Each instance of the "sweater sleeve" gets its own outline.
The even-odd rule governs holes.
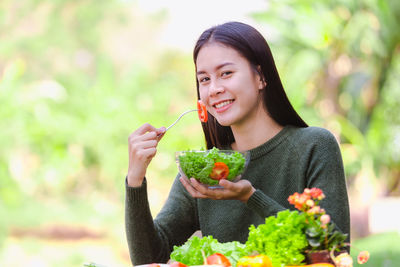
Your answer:
[[[184,189],[178,179],[175,179],[172,188],[165,204],[160,212],[154,221],[152,217],[149,205],[147,191],[147,181],[145,179],[141,187],[129,187],[126,183],[125,223],[128,246],[131,260],[133,265],[137,265],[156,262],[161,263],[167,262],[174,245],[179,245],[185,242],[190,235],[198,229],[197,209],[195,207],[195,200],[186,194]]]
[[[274,200],[270,197],[260,190],[256,190],[247,202],[247,207],[248,207],[254,211],[260,216],[263,218],[265,218],[280,211],[287,209],[281,205]]]

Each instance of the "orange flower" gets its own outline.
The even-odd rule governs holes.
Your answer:
[[[360,264],[363,264],[367,262],[369,258],[370,255],[368,251],[361,251],[358,256],[357,258],[357,262]]]
[[[289,196],[288,201],[290,204],[295,205],[295,203],[296,203],[298,199],[300,194],[297,192],[293,193],[295,194]]]
[[[312,188],[311,190],[310,188],[310,193],[311,197],[318,200],[323,200],[321,199],[325,198],[325,195],[324,195],[322,190],[318,188]]]

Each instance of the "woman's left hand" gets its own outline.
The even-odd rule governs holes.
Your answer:
[[[181,182],[188,192],[195,198],[206,198],[218,200],[226,199],[232,199],[239,200],[246,203],[250,197],[256,190],[248,180],[240,180],[237,182],[232,182],[225,179],[220,179],[219,184],[223,188],[209,188],[198,182],[196,179],[192,178],[191,177],[190,182],[187,177],[181,176],[180,179]]]

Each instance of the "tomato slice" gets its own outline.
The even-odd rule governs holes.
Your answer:
[[[211,255],[206,258],[206,265],[219,265],[227,267],[231,266],[231,264],[228,258],[222,254],[220,253],[216,253]]]
[[[180,262],[174,262],[170,264],[169,267],[188,267],[188,266]]]
[[[215,162],[211,174],[209,175],[211,179],[217,180],[226,179],[228,176],[229,172],[229,168],[225,163],[221,162]]]
[[[205,105],[203,104],[201,100],[198,100],[197,105],[198,110],[198,114],[200,121],[205,123],[206,121],[207,123],[208,117],[207,110]]]

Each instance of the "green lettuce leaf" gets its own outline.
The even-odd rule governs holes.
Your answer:
[[[224,255],[228,258],[232,265],[232,266],[236,266],[236,263],[239,258],[246,255],[245,252],[244,245],[237,241],[222,243],[219,242],[211,236],[207,236],[200,238],[196,236],[193,236],[181,246],[175,246],[169,258],[173,261],[178,261],[187,265],[200,265],[204,264],[204,260],[203,256],[202,251],[204,252],[204,256],[207,257],[215,253],[220,253]]]
[[[210,178],[209,176],[211,173],[215,162],[223,162],[228,166],[229,170],[228,180],[232,180],[242,173],[245,167],[245,159],[243,155],[239,152],[235,152],[231,154],[225,153],[219,153],[219,149],[214,147],[207,153],[196,151],[188,151],[181,155],[179,157],[180,166],[182,170],[188,178],[194,177],[202,183],[209,185],[217,185],[218,181]]]
[[[249,236],[247,242],[245,243],[247,252],[249,254],[256,252],[267,255],[271,259],[273,267],[282,267],[288,265],[300,265],[305,258],[303,253],[308,244],[306,236],[303,230],[305,226],[305,215],[296,211],[292,211],[287,210],[278,212],[277,216],[266,217],[265,224],[261,224],[257,227],[251,225],[249,229]]]

